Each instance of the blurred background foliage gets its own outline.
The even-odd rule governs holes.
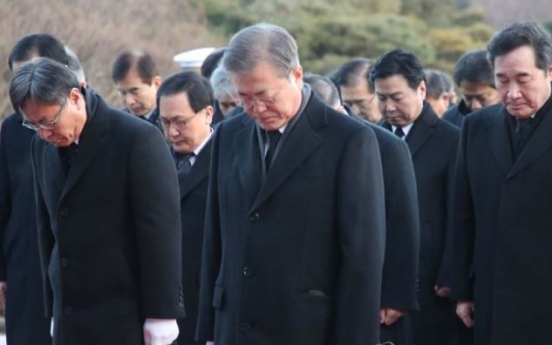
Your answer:
[[[326,74],[348,59],[361,56],[375,58],[384,52],[394,48],[401,47],[415,52],[426,67],[438,68],[451,72],[458,58],[465,52],[472,49],[484,47],[495,30],[484,23],[485,13],[480,9],[469,8],[462,10],[456,10],[455,0],[308,0],[207,0],[195,3],[196,8],[200,8],[205,12],[209,26],[219,33],[228,37],[245,26],[261,21],[271,22],[286,27],[298,41],[302,63],[306,70]]]

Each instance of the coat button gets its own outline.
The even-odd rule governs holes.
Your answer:
[[[68,267],[69,265],[69,259],[65,258],[62,258],[61,261],[61,266],[64,267]]]
[[[246,333],[250,331],[251,327],[251,325],[247,323],[242,323],[240,326],[240,331],[244,333]]]
[[[247,277],[250,277],[252,274],[252,269],[249,267],[245,267],[243,270],[243,275]]]
[[[260,217],[261,217],[259,213],[253,213],[249,218],[250,222],[256,223],[255,222],[259,221]]]
[[[65,315],[71,315],[73,311],[73,308],[70,306],[65,306],[63,311]]]
[[[60,210],[59,214],[61,215],[59,216],[66,217],[68,215],[69,211],[67,207],[62,207]]]

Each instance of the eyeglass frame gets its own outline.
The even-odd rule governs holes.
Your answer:
[[[22,126],[35,131],[44,130],[51,130],[55,128],[58,124],[62,113],[67,103],[67,99],[66,97],[60,105],[60,108],[56,114],[53,120],[45,124],[38,123],[33,123],[26,119],[26,117],[22,109],[19,107],[19,111],[23,117]]]
[[[188,124],[192,121],[194,117],[203,112],[207,107],[206,107],[195,113],[191,116],[188,117],[184,119],[177,118],[175,119],[169,120],[161,118],[159,120],[163,129],[166,130],[170,130],[172,124],[173,125],[174,123],[175,128],[177,131],[181,131],[185,129]]]

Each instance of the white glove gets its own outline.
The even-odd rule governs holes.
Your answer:
[[[177,323],[175,319],[146,319],[143,327],[143,331],[144,335],[145,345],[171,345],[178,336],[179,332]]]
[[[51,321],[50,330],[50,334],[53,339],[54,335],[54,319],[52,316]]]

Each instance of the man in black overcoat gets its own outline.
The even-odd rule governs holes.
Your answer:
[[[385,232],[383,181],[378,145],[374,133],[368,127],[329,108],[303,84],[295,40],[284,28],[268,24],[258,24],[241,30],[232,38],[222,63],[231,74],[245,111],[220,123],[214,135],[202,265],[198,340],[227,345],[361,345],[379,343],[379,315]]]
[[[397,49],[382,55],[376,62],[370,76],[376,92],[379,106],[385,120],[383,126],[408,143],[414,166],[418,195],[420,230],[420,254],[418,292],[420,307],[420,313],[411,313],[414,339],[415,345],[440,345],[451,344],[454,337],[455,320],[452,302],[447,298],[450,284],[450,236],[455,157],[460,131],[452,125],[438,118],[429,105],[424,101],[426,88],[423,69],[419,61],[412,53]]]
[[[22,126],[22,115],[16,112],[3,121],[0,136],[0,245],[2,251],[0,266],[0,293],[5,294],[6,337],[9,344],[33,345],[42,345],[51,344],[50,327],[50,320],[44,317],[44,305],[38,249],[38,239],[36,229],[36,214],[30,144],[35,132]],[[63,44],[53,36],[46,34],[31,34],[20,39],[13,48],[8,59],[10,70],[16,70],[31,59],[41,56],[50,58],[64,64],[69,63]]]
[[[213,106],[213,91],[208,81],[195,72],[189,71],[175,74],[166,79],[160,87],[157,94],[160,119],[166,138],[171,145],[178,173],[180,197],[180,207],[182,223],[182,271],[184,295],[186,306],[186,317],[178,320],[179,330],[178,345],[192,345],[200,343],[194,341],[196,326],[199,295],[199,279],[203,239],[208,180],[211,151],[212,120],[214,111]]]
[[[176,319],[183,313],[183,294],[181,286],[181,236],[177,176],[168,148],[160,131],[150,124],[111,108],[93,91],[81,88],[76,78],[67,67],[49,59],[39,58],[15,71],[9,91],[11,103],[23,116],[23,125],[38,132],[32,143],[32,157],[37,205],[37,219],[40,255],[44,286],[46,314],[54,318],[54,344],[153,344],[170,344],[178,335]]]
[[[383,128],[357,116],[350,107],[341,105],[341,101],[337,89],[328,78],[316,75],[307,75],[303,79],[321,99],[330,107],[354,118],[371,128],[374,132],[379,145],[384,179],[384,183],[386,218],[386,244],[384,261],[380,318],[381,328],[380,342],[391,342],[396,345],[407,345],[412,344],[412,332],[407,311],[418,310],[417,291],[417,282],[419,255],[419,216],[415,174],[409,149],[405,142]]]
[[[496,84],[502,103],[471,113],[464,121],[458,158],[454,252],[455,277],[452,297],[458,300],[457,313],[467,326],[474,326],[475,345],[550,344],[552,337],[552,316],[550,312],[552,283],[551,267],[552,259],[552,214],[550,210],[552,187],[550,180],[552,169],[552,106],[551,92],[552,62],[552,41],[550,35],[535,23],[515,23],[505,27],[491,38],[487,48],[490,60],[493,65]]]

